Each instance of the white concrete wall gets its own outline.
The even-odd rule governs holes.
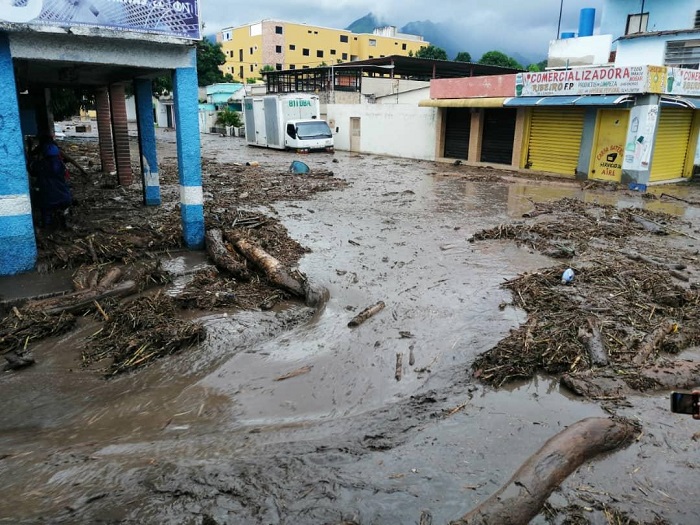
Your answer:
[[[417,89],[410,91],[397,94],[379,97],[375,99],[375,104],[409,104],[416,107],[420,101],[425,100],[430,98],[430,87],[428,87]]]
[[[334,137],[335,148],[339,150],[350,150],[350,117],[360,117],[360,152],[427,160],[435,160],[437,108],[421,108],[414,105],[392,104],[329,104],[326,109],[328,122],[334,132]],[[336,126],[339,132],[335,132]]]
[[[622,40],[618,41],[615,63],[618,66],[649,65],[664,65],[665,49],[666,38],[661,37],[650,37],[627,40]]]
[[[135,96],[129,96],[125,99],[127,118],[127,122],[135,122],[137,118],[136,109]]]
[[[609,63],[609,57],[612,47],[612,35],[601,35],[554,40],[550,42],[548,56],[548,67],[564,67],[604,65]]]
[[[373,94],[377,97],[414,90],[420,88],[429,87],[430,81],[418,81],[395,78],[363,77],[361,91],[363,95]]]

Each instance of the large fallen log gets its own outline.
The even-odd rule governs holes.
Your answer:
[[[206,250],[209,255],[216,266],[227,271],[237,278],[246,281],[250,279],[250,274],[244,262],[239,261],[236,257],[236,254],[229,251],[224,243],[221,230],[216,229],[206,230],[205,238]]]
[[[94,303],[110,297],[121,297],[129,295],[137,291],[137,285],[135,281],[129,280],[120,283],[108,289],[97,288],[84,291],[78,294],[69,294],[55,298],[53,305],[45,305],[41,308],[46,314],[51,315],[58,314],[64,312],[75,312],[90,306],[94,307]]]
[[[253,243],[243,238],[231,238],[227,237],[233,244],[238,251],[258,268],[262,270],[270,283],[298,297],[306,298],[306,294],[305,279],[301,276],[297,277],[287,270],[281,262]]]
[[[593,317],[587,319],[588,327],[580,327],[578,333],[578,339],[586,345],[592,365],[597,366],[606,366],[608,363],[608,358],[601,332],[601,322],[597,319]]]
[[[356,327],[363,323],[370,318],[385,308],[385,303],[382,301],[380,301],[375,304],[371,306],[366,308],[354,317],[348,323],[348,327]]]
[[[450,525],[526,525],[540,512],[544,504],[553,491],[573,472],[584,462],[601,454],[621,447],[631,442],[638,429],[632,422],[617,419],[587,418],[576,423],[549,439],[542,448],[527,460],[515,473],[509,481],[490,497],[460,519],[453,521]]]
[[[680,390],[692,388],[700,384],[700,363],[692,361],[674,361],[648,368],[636,370],[618,371],[608,370],[592,370],[571,374],[564,374],[561,379],[561,384],[573,392],[589,399],[606,400],[621,399],[633,393],[641,387],[645,390]]]
[[[650,356],[661,344],[666,337],[676,329],[677,325],[673,320],[666,319],[655,329],[646,335],[637,349],[637,353],[633,360],[634,364],[640,365],[647,361]]]

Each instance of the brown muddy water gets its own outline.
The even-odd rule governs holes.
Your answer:
[[[496,391],[483,388],[470,377],[469,366],[476,355],[488,349],[526,318],[523,312],[498,306],[511,298],[498,284],[523,272],[552,265],[553,260],[506,242],[467,243],[473,232],[519,217],[537,201],[570,197],[646,207],[698,221],[699,209],[618,192],[583,192],[576,183],[522,181],[468,182],[463,167],[340,152],[301,158],[313,168],[329,169],[352,184],[343,191],[317,194],[311,201],[280,203],[271,210],[301,244],[312,249],[299,265],[311,280],[329,290],[329,299],[318,312],[295,304],[274,312],[217,313],[204,319],[210,337],[200,349],[170,358],[134,374],[107,381],[80,366],[79,351],[95,326],[83,321],[78,331],[39,345],[36,366],[0,377],[0,523],[110,523],[199,524],[208,516],[220,524],[334,524],[346,520],[364,524],[413,524],[426,509],[437,525],[458,517],[494,491],[551,436],[581,418],[608,414],[598,405],[572,398],[548,377]],[[668,392],[635,397],[617,413],[640,420],[644,429],[636,444],[580,468],[549,500],[555,507],[582,506],[592,523],[607,523],[596,502],[616,507],[645,522],[661,517],[672,523],[699,524],[698,475],[700,447],[691,437],[700,430],[700,422],[668,412]],[[240,140],[204,136],[203,155],[224,162],[259,161],[263,167],[284,171],[296,155],[246,148]],[[387,308],[358,328],[346,324],[359,310],[382,299]],[[161,158],[174,156],[173,137],[163,134],[158,148]],[[275,379],[304,366],[310,371],[280,382]],[[203,262],[195,256],[172,263],[184,267]],[[395,379],[397,353],[403,358],[401,381]],[[688,195],[687,187],[651,191]],[[683,355],[699,359],[698,350]]]

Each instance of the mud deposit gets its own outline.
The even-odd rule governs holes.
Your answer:
[[[649,304],[619,312],[639,316],[627,342],[604,324],[602,330],[634,348],[654,324],[672,316],[681,327],[668,338],[677,359],[700,360],[694,339],[679,341],[691,319],[678,319],[678,311],[693,305],[698,264],[700,207],[661,194],[698,202],[700,194],[696,186],[653,188],[654,198],[563,181],[518,179],[490,170],[343,153],[303,157],[318,175],[305,180],[286,175],[294,155],[246,148],[238,139],[203,137],[207,226],[225,229],[245,228],[271,253],[328,291],[327,301],[314,310],[280,295],[267,311],[259,307],[276,291],[257,278],[243,284],[214,270],[204,255],[180,251],[177,182],[171,167],[175,154],[172,134],[161,133],[159,143],[164,203],[158,211],[141,207],[139,189],[108,188],[110,181],[93,180],[82,201],[85,211],[75,230],[42,240],[43,266],[54,278],[0,280],[0,293],[5,299],[73,288],[77,268],[87,281],[104,278],[110,266],[139,268],[121,278],[147,284],[139,297],[152,298],[158,291],[178,303],[175,318],[201,324],[207,335],[200,344],[105,380],[106,358],[82,367],[82,351],[107,321],[96,307],[56,327],[41,324],[44,337],[31,342],[35,365],[0,376],[0,523],[331,524],[448,523],[488,497],[551,436],[584,417],[615,413],[638,421],[643,429],[632,445],[581,467],[551,497],[535,523],[699,523],[698,479],[700,422],[668,411],[668,391],[632,389],[616,400],[578,398],[559,385],[558,373],[571,369],[534,366],[524,381],[494,380],[490,387],[471,374],[475,360],[527,326],[532,311],[503,283],[538,274],[557,280],[563,267],[573,266],[580,280],[561,288],[567,293],[615,277],[616,267],[599,276],[592,264],[607,252],[640,287],[644,276],[663,276],[663,283],[651,280],[647,288],[662,308],[650,315]],[[543,236],[547,215],[524,219],[522,215],[567,198],[592,205],[610,235]],[[682,261],[688,282],[619,254],[624,249],[675,264]],[[668,236],[615,220],[634,206],[636,215],[656,220],[664,212]],[[575,300],[615,323],[619,303],[596,294],[598,303]],[[381,300],[387,307],[354,329],[346,325],[357,313]],[[516,235],[469,242],[476,233],[522,224]],[[574,346],[573,363],[590,368],[576,329],[563,338]],[[616,346],[620,364],[634,357]],[[79,152],[91,144],[73,140]],[[159,271],[144,263],[161,260]]]

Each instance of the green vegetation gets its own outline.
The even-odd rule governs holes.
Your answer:
[[[471,62],[472,58],[469,52],[463,51],[461,51],[455,56],[454,61],[463,62]]]
[[[491,65],[524,70],[525,68],[513,58],[506,55],[499,51],[494,50],[487,52],[479,59],[478,64]]]
[[[227,108],[219,113],[217,117],[216,123],[217,125],[239,127],[243,125],[240,113]]]
[[[443,49],[430,44],[429,46],[423,46],[415,53],[415,57],[420,58],[432,59],[439,60],[448,60],[446,51]],[[408,56],[411,56],[410,52]]]

